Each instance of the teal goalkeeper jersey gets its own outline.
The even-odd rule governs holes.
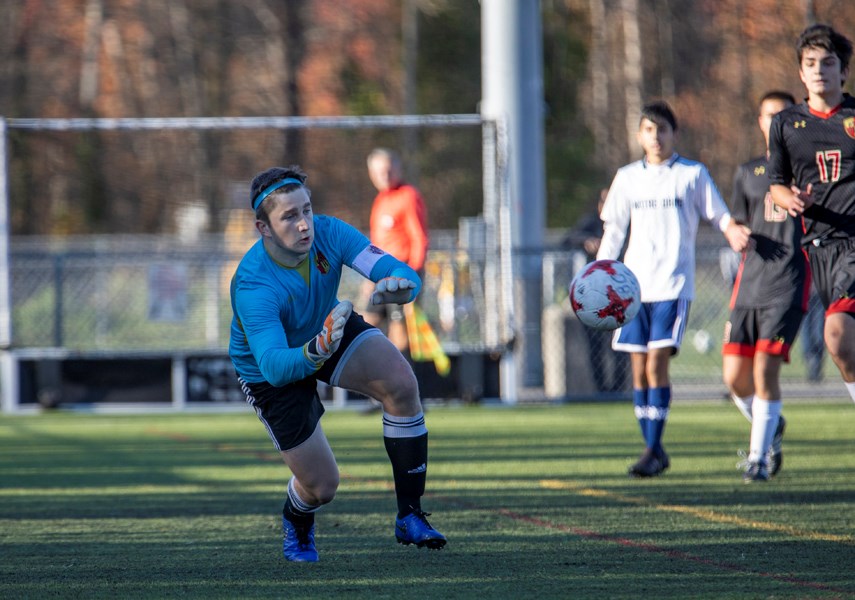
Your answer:
[[[315,239],[308,257],[309,283],[298,268],[288,268],[277,263],[269,256],[260,240],[253,245],[240,262],[231,284],[231,300],[233,315],[231,327],[229,353],[238,375],[247,383],[267,382],[278,387],[302,379],[314,373],[315,369],[304,355],[303,345],[320,332],[327,314],[340,302],[336,297],[344,264],[375,282],[387,276],[403,277],[416,282],[417,286],[410,298],[415,298],[421,286],[420,279],[413,269],[371,244],[366,236],[350,225],[334,217],[315,215],[314,220]]]

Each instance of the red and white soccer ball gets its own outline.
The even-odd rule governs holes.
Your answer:
[[[569,298],[574,312],[584,325],[599,330],[614,330],[627,324],[635,317],[641,306],[641,294],[638,280],[629,268],[618,260],[599,260],[587,264],[574,278],[569,287]]]

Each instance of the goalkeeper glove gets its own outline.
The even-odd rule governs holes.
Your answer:
[[[322,331],[303,346],[303,353],[315,369],[319,369],[323,364],[338,348],[344,332],[345,325],[350,316],[353,309],[352,303],[348,301],[341,301],[326,317]]]
[[[377,282],[371,297],[371,305],[377,305],[391,303],[404,304],[411,301],[412,290],[416,288],[416,283],[406,278],[394,277],[386,277]]]

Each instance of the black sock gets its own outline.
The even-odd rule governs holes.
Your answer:
[[[425,490],[428,450],[428,444],[427,433],[414,437],[384,437],[385,446],[392,465],[398,509],[398,517],[401,518],[421,508],[420,500]]]
[[[305,512],[298,509],[292,504],[290,497],[287,497],[283,507],[283,516],[295,526],[295,528],[309,528],[314,522],[314,512]]]

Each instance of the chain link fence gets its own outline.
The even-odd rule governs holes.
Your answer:
[[[544,323],[545,391],[547,396],[574,398],[597,398],[628,397],[631,389],[631,370],[627,355],[611,351],[611,334],[586,329],[573,316],[567,298],[567,283],[591,258],[581,249],[581,240],[570,236],[563,239],[563,246],[577,249],[545,252],[544,257]],[[724,327],[728,317],[733,278],[740,257],[727,247],[721,234],[702,224],[697,240],[696,291],[680,353],[671,362],[670,371],[675,397],[692,398],[728,397],[721,378],[722,360],[721,352]],[[837,370],[825,356],[822,339],[823,309],[814,295],[788,363],[783,366],[781,374],[783,391],[786,396],[815,397],[846,395]],[[549,358],[557,355],[561,358],[549,364]]]
[[[169,236],[97,236],[62,240],[27,237],[12,240],[11,263],[14,347],[23,348],[60,348],[89,355],[226,352],[231,318],[228,283],[243,252],[234,250],[221,235],[200,239],[189,245]],[[567,300],[567,286],[574,275],[590,259],[583,251],[572,248],[572,238],[543,252],[543,314],[544,398],[557,400],[626,398],[632,385],[628,355],[611,351],[611,334],[584,328],[573,316]],[[483,324],[491,308],[484,296],[484,250],[463,245],[458,231],[433,231],[421,303],[446,351],[453,355],[496,351],[486,346]],[[732,258],[718,233],[702,227],[698,243],[697,288],[683,345],[670,367],[676,397],[714,397],[726,393],[721,380],[721,339],[727,317],[731,288],[729,273]],[[817,381],[811,371],[812,353],[803,328],[782,375],[786,395],[833,395],[841,392],[837,373],[827,359]],[[346,269],[339,296],[360,305],[361,276]]]
[[[365,230],[373,193],[365,172],[365,156],[375,145],[402,146],[410,175],[425,195],[431,222],[431,244],[420,302],[444,348],[456,360],[457,377],[498,394],[498,383],[478,381],[495,375],[501,354],[513,351],[511,252],[507,223],[506,154],[501,127],[474,115],[425,115],[416,117],[159,119],[21,119],[8,121],[6,189],[10,224],[8,280],[11,350],[55,356],[71,354],[93,358],[187,356],[186,362],[234,384],[226,352],[231,318],[229,284],[236,265],[256,236],[246,200],[247,177],[262,166],[296,160],[318,175],[310,181],[317,212],[337,215]],[[567,287],[574,274],[589,260],[577,240],[563,232],[550,232],[544,249],[534,250],[543,267],[542,324],[543,388],[525,397],[556,400],[628,398],[631,385],[627,356],[611,351],[609,334],[582,328],[567,305]],[[702,226],[698,238],[696,293],[682,349],[670,368],[676,397],[722,396],[720,341],[728,312],[732,258],[719,233]],[[785,395],[840,395],[840,380],[830,362],[817,371],[810,362],[821,354],[802,333],[783,372]],[[346,270],[339,296],[360,305],[361,277]],[[190,382],[188,395],[202,399],[216,394]],[[241,394],[219,383],[217,394],[240,400]],[[478,396],[447,385],[436,393]],[[818,324],[804,331],[822,331],[821,309],[810,314]]]
[[[13,239],[11,246],[11,271],[13,348],[62,348],[83,353],[223,350],[227,347],[232,314],[229,295],[230,280],[244,251],[234,251],[217,235],[188,245],[175,238],[158,236],[96,236],[84,238],[55,240],[32,237]],[[453,352],[484,350],[484,252],[459,247],[454,232],[434,232],[421,301],[445,347]],[[345,270],[338,296],[360,306],[362,277],[350,269]]]

